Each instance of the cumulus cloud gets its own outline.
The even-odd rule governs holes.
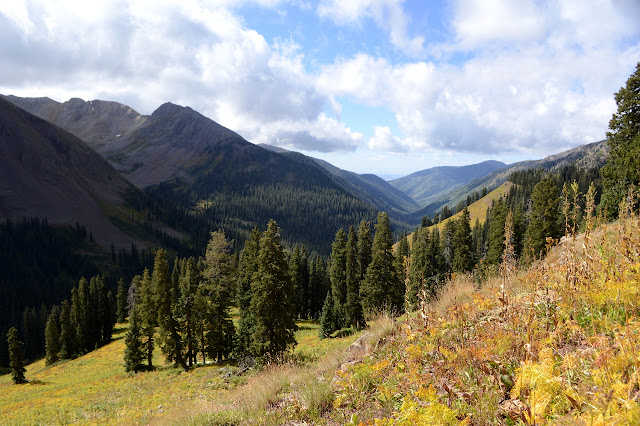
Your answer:
[[[629,16],[638,17],[639,7],[626,3],[626,8],[616,9],[611,2],[604,0],[599,4],[607,23],[592,19],[593,11],[587,6],[564,1],[541,3],[494,1],[460,2],[452,19],[456,36],[451,44],[444,47],[452,52],[474,49],[473,56],[460,63],[419,61],[412,63],[394,64],[385,59],[359,54],[350,59],[342,59],[325,68],[316,82],[322,90],[373,106],[386,105],[394,111],[401,134],[393,135],[389,129],[377,127],[368,145],[372,150],[417,152],[433,149],[485,154],[498,153],[522,153],[547,154],[604,138],[608,122],[615,107],[612,95],[625,81],[640,56],[639,28],[631,24]]]
[[[96,98],[121,101],[147,114],[166,101],[188,105],[253,141],[318,152],[353,151],[365,145],[378,152],[418,153],[439,150],[484,154],[503,153],[533,153],[541,155],[604,138],[609,118],[615,109],[612,93],[622,86],[640,56],[640,4],[635,0],[599,0],[596,5],[568,0],[535,1],[517,0],[460,0],[453,3],[443,28],[452,32],[442,43],[409,34],[409,15],[402,0],[320,0],[315,14],[338,25],[360,25],[368,19],[387,34],[396,49],[422,59],[392,63],[393,54],[385,57],[357,52],[348,58],[339,54],[320,63],[299,45],[290,32],[271,40],[247,25],[241,16],[242,4],[276,9],[290,7],[287,0],[184,0],[179,3],[161,0],[41,1],[15,0],[0,3],[0,93],[22,96],[49,96],[62,101],[71,97]],[[340,119],[344,101],[393,111],[396,127],[371,122],[367,138]],[[307,11],[310,6],[297,0],[296,6]],[[438,52],[438,56],[426,56],[426,52]]]
[[[0,55],[4,58],[0,67],[0,92],[23,96],[50,96],[62,101],[71,97],[98,98],[122,101],[147,114],[166,101],[188,105],[249,138],[268,143],[279,141],[293,148],[324,151],[353,149],[359,138],[341,123],[324,115],[325,106],[337,108],[336,102],[317,90],[302,63],[303,55],[295,43],[287,40],[268,43],[260,33],[246,27],[233,11],[240,3],[223,0],[211,1],[186,0],[179,3],[167,1],[135,1],[107,0],[92,3],[44,1],[10,2],[0,8]],[[277,0],[254,0],[250,2],[267,7],[279,5]]]

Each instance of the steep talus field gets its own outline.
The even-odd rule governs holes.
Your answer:
[[[105,210],[108,206],[109,214],[116,214],[124,203],[122,193],[133,189],[131,183],[121,177],[112,166],[83,142],[69,133],[17,107],[4,99],[0,99],[0,218],[36,217],[47,218],[50,223],[71,224],[78,222],[91,230],[96,240],[105,247],[112,243],[122,246],[129,246],[135,239],[127,235],[111,223]]]
[[[498,161],[486,161],[481,163],[465,166],[454,167],[450,166],[436,167],[416,172],[404,177],[390,181],[391,185],[399,189],[414,199],[420,206],[424,206],[436,199],[444,192],[453,190],[469,182],[482,177],[497,170],[504,169],[507,165]]]

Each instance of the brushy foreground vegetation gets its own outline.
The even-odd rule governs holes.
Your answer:
[[[454,277],[436,304],[424,305],[419,316],[403,324],[380,351],[336,375],[334,408],[353,413],[368,424],[555,424],[640,424],[640,296],[640,221],[634,216],[576,238],[568,238],[544,260],[519,273],[503,267],[502,275],[483,284],[480,289],[467,277]]]
[[[284,362],[240,375],[236,366],[205,366],[185,373],[168,366],[144,374],[128,375],[122,370],[122,339],[77,359],[45,368],[42,361],[28,366],[29,385],[13,386],[5,375],[0,383],[3,402],[0,412],[3,423],[47,423],[272,424],[640,424],[640,220],[635,215],[563,241],[545,259],[520,272],[504,266],[500,275],[478,285],[470,276],[454,276],[435,302],[425,303],[417,313],[394,320],[383,317],[372,323],[368,332],[318,341],[319,325],[301,322],[296,351]],[[349,347],[359,336],[361,344]]]

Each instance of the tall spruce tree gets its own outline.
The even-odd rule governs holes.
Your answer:
[[[310,285],[310,317],[314,319],[318,319],[323,308],[323,303],[326,298],[321,295],[326,294],[327,290],[331,287],[328,281],[325,267],[320,257],[317,257],[310,262]]]
[[[260,240],[260,248],[258,256],[258,271],[254,274],[252,282],[252,297],[251,308],[255,315],[255,326],[251,341],[251,351],[258,356],[277,356],[296,343],[295,334],[297,327],[295,323],[295,292],[289,276],[285,253],[280,240],[280,230],[275,220],[270,220],[267,228]]]
[[[353,226],[350,226],[346,247],[346,291],[347,289],[345,308],[344,308],[346,319],[346,326],[359,328],[364,327],[365,323],[359,291],[360,289],[360,274],[358,262],[358,248],[357,235]]]
[[[309,303],[310,298],[309,289],[309,273],[308,256],[305,248],[296,245],[291,256],[289,261],[291,278],[297,293],[296,306],[298,317],[308,319],[310,310]]]
[[[153,353],[155,345],[155,333],[158,321],[155,297],[155,293],[149,269],[145,267],[140,283],[140,287],[138,293],[139,300],[135,302],[140,304],[140,327],[143,338],[142,343],[147,362],[147,369],[153,369]]]
[[[618,109],[613,115],[609,123],[610,131],[606,133],[610,150],[606,165],[602,168],[602,175],[604,179],[603,186],[602,204],[607,217],[612,218],[617,217],[619,205],[627,193],[628,187],[632,184],[636,186],[640,186],[640,61],[636,66],[636,70],[628,79],[625,86],[615,93],[615,101]]]
[[[50,365],[60,360],[59,354],[60,350],[60,336],[58,322],[59,311],[57,309],[53,309],[50,314],[46,324],[45,333],[45,364]]]
[[[488,218],[489,223],[488,242],[488,248],[486,256],[486,263],[490,265],[497,265],[501,263],[501,260],[504,249],[504,233],[507,210],[504,200],[501,198],[492,205]]]
[[[559,190],[553,179],[548,174],[534,186],[531,197],[532,203],[531,214],[529,218],[529,224],[525,236],[525,242],[526,248],[533,256],[537,257],[545,251],[547,237],[558,239],[561,233],[558,225],[559,215]]]
[[[23,351],[23,343],[18,338],[18,331],[15,327],[11,327],[7,334],[7,339],[12,379],[15,384],[20,384],[28,382],[25,378],[26,369],[24,368]]]
[[[224,231],[211,232],[205,255],[206,266],[203,273],[205,292],[209,301],[207,310],[205,314],[205,320],[207,351],[210,357],[221,360],[232,352],[235,333],[234,323],[231,319],[230,310],[232,305],[235,287],[235,272],[234,257],[231,252],[232,243],[225,238]]]
[[[186,351],[186,361],[190,368],[196,361],[196,357],[199,347],[199,341],[198,336],[204,332],[203,327],[204,315],[208,305],[204,292],[201,275],[196,261],[193,257],[185,261],[182,274],[179,278],[179,288],[181,297],[178,303],[178,307],[180,311],[180,324],[184,337],[184,343]]]
[[[74,357],[76,352],[74,335],[76,334],[71,322],[70,307],[68,300],[64,300],[61,305],[60,318],[60,359],[69,359]]]
[[[127,295],[128,291],[124,278],[119,278],[116,299],[116,303],[117,307],[116,312],[116,321],[119,323],[123,323],[126,321],[127,313]]]
[[[384,308],[399,314],[403,309],[403,304],[405,293],[404,282],[401,280],[397,262],[393,252],[393,243],[388,214],[379,212],[375,229],[375,234],[372,247],[372,259],[360,288],[361,299],[365,312],[372,312],[377,309]]]
[[[246,241],[243,249],[240,254],[239,265],[237,274],[236,293],[236,301],[239,313],[238,331],[235,351],[240,355],[244,355],[248,354],[251,343],[251,336],[253,332],[255,321],[254,313],[251,311],[252,287],[251,283],[254,275],[258,269],[258,257],[261,234],[258,228],[255,227]]]
[[[332,249],[330,263],[330,278],[331,282],[334,307],[334,319],[337,327],[340,328],[344,327],[346,323],[346,317],[345,308],[347,296],[347,242],[346,235],[342,227],[336,233],[334,240],[332,244]]]
[[[454,272],[464,272],[471,271],[474,265],[472,245],[472,237],[470,225],[470,215],[468,209],[465,207],[462,212],[462,214],[457,221],[453,238],[453,253],[452,268]]]
[[[145,356],[142,339],[142,334],[140,325],[141,321],[139,305],[135,305],[130,308],[128,329],[125,338],[125,346],[124,359],[125,371],[136,373],[142,369]]]
[[[410,263],[406,301],[406,308],[410,313],[418,308],[419,297],[420,293],[424,288],[425,283],[427,279],[431,274],[430,267],[431,266],[428,262],[428,252],[429,232],[427,228],[423,228],[414,232],[413,245],[410,257]]]
[[[151,278],[152,286],[155,291],[155,300],[157,313],[158,333],[160,347],[168,362],[173,362],[181,366],[185,371],[189,369],[183,358],[183,343],[178,320],[176,316],[174,301],[175,297],[165,250],[161,248],[157,250],[154,262],[154,267]]]
[[[320,335],[321,338],[326,338],[328,337],[337,330],[336,323],[334,316],[334,305],[332,293],[332,289],[329,289],[323,305],[322,310],[320,321],[321,328]]]
[[[357,245],[358,257],[359,277],[360,281],[364,280],[368,266],[371,262],[372,239],[371,236],[371,227],[370,222],[363,219],[360,223],[358,230]]]

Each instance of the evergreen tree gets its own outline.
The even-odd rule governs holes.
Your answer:
[[[234,258],[231,252],[232,243],[225,238],[224,232],[220,231],[211,232],[205,255],[206,266],[203,273],[205,293],[208,297],[208,308],[205,314],[205,323],[208,356],[221,360],[232,352],[235,330],[230,313],[235,288],[234,263]]]
[[[368,267],[371,262],[371,252],[372,248],[371,229],[370,222],[362,220],[359,225],[357,241],[358,256],[359,278],[361,282],[364,278]]]
[[[147,359],[147,369],[153,369],[152,361],[155,344],[155,329],[157,325],[157,315],[156,304],[151,276],[148,268],[145,268],[140,283],[139,296],[140,310],[140,329],[143,337],[142,346]]]
[[[453,271],[454,243],[454,236],[456,232],[456,226],[457,224],[455,220],[450,220],[445,223],[443,230],[441,241],[442,245],[442,251],[444,262],[445,270],[449,273]]]
[[[504,248],[504,231],[507,212],[506,206],[504,201],[501,197],[492,207],[488,216],[489,225],[488,242],[488,248],[486,256],[486,263],[490,265],[497,265],[501,263],[501,259]]]
[[[610,149],[606,164],[601,171],[604,179],[604,188],[602,198],[602,203],[607,217],[612,218],[617,217],[619,205],[626,195],[629,185],[640,186],[640,61],[636,66],[636,70],[628,79],[625,86],[615,93],[615,98],[617,109],[609,123],[610,130],[607,134],[608,144]]]
[[[195,258],[190,258],[184,263],[183,274],[179,279],[179,288],[181,297],[178,303],[178,307],[180,311],[180,325],[184,335],[184,343],[186,350],[186,361],[190,368],[196,361],[196,357],[199,348],[198,341],[198,336],[204,333],[204,315],[208,304],[205,298],[201,275],[196,262]]]
[[[124,357],[125,371],[136,373],[142,369],[145,356],[142,338],[140,310],[139,306],[135,305],[131,308],[129,315],[129,323],[127,332],[125,336],[125,348]]]
[[[116,313],[116,321],[119,323],[125,323],[128,311],[127,310],[127,296],[128,290],[125,282],[123,278],[119,278],[116,299],[117,308]]]
[[[548,174],[534,186],[531,198],[532,202],[531,214],[529,218],[529,225],[526,232],[525,241],[528,250],[536,257],[545,251],[547,237],[558,239],[561,233],[558,225],[559,213],[559,191],[553,179]]]
[[[64,300],[61,305],[60,318],[60,359],[69,359],[74,357],[76,352],[75,345],[75,328],[72,326],[70,312],[70,306],[68,301]]]
[[[285,253],[280,241],[280,230],[275,221],[271,220],[260,241],[260,248],[258,256],[258,271],[254,275],[252,283],[252,297],[251,308],[255,315],[255,327],[252,336],[251,348],[253,353],[258,356],[275,356],[296,344],[295,335],[297,328],[295,321],[295,292],[289,276]]]
[[[408,280],[408,286],[406,300],[406,308],[410,313],[418,308],[419,295],[420,291],[424,289],[424,285],[426,280],[431,273],[428,261],[427,254],[429,232],[426,228],[422,228],[414,233],[413,246],[410,257],[410,266]]]
[[[346,323],[345,307],[347,299],[347,256],[346,247],[347,241],[344,229],[340,228],[337,232],[333,243],[330,264],[330,278],[331,282],[334,307],[334,319],[338,328],[344,327]]]
[[[454,272],[464,272],[471,271],[474,265],[472,248],[473,244],[470,223],[470,217],[468,209],[465,207],[462,212],[461,216],[457,221],[453,241],[453,254],[452,267]]]
[[[36,359],[41,353],[39,341],[40,341],[40,334],[38,328],[38,315],[35,307],[28,307],[24,309],[23,318],[23,330],[25,354],[26,358],[30,360]]]
[[[183,356],[183,345],[182,338],[180,334],[179,324],[174,311],[174,292],[165,250],[161,248],[157,250],[154,262],[154,267],[151,279],[152,285],[155,291],[155,295],[160,347],[168,362],[173,362],[179,365],[186,371],[188,367],[184,361]]]
[[[359,328],[365,325],[359,291],[360,289],[360,277],[358,261],[358,248],[357,235],[353,226],[350,226],[346,248],[346,288],[347,292],[346,297],[345,311],[346,317],[346,325],[349,326]]]
[[[252,279],[258,268],[258,258],[260,239],[261,235],[259,229],[255,227],[248,238],[240,255],[238,271],[236,299],[239,315],[237,340],[235,349],[238,354],[247,354],[249,350],[251,342],[251,337],[255,323],[255,318],[251,308],[252,291],[251,288]]]
[[[473,255],[475,260],[479,263],[484,257],[484,246],[483,227],[480,223],[479,219],[477,217],[472,230],[472,241]]]
[[[324,300],[323,296],[331,286],[328,282],[328,278],[326,273],[326,269],[320,257],[316,257],[310,264],[310,277],[309,281],[310,293],[310,318],[317,319],[320,315],[324,305],[323,304]]]
[[[321,338],[325,338],[329,337],[332,333],[336,331],[336,324],[334,316],[334,306],[332,294],[332,290],[329,289],[323,305],[320,321],[321,329]]]
[[[375,234],[372,247],[372,260],[366,272],[365,278],[361,285],[360,292],[364,310],[370,312],[379,308],[385,308],[398,313],[402,310],[405,293],[404,282],[401,280],[393,250],[393,243],[388,214],[379,212],[375,229]]]
[[[24,368],[23,353],[23,343],[18,338],[18,332],[15,327],[11,327],[7,334],[7,339],[12,379],[15,384],[20,384],[28,382],[25,378],[26,369]]]
[[[296,245],[289,261],[290,273],[292,281],[297,293],[296,304],[297,302],[297,313],[300,318],[309,318],[309,269],[307,253],[305,249]]]
[[[58,318],[59,312],[53,309],[47,321],[45,331],[45,350],[46,355],[45,364],[50,365],[56,362],[60,359],[59,355],[60,349],[60,334],[58,330]]]
[[[409,256],[410,250],[409,243],[407,237],[407,232],[408,231],[404,230],[400,239],[398,243],[398,258],[403,259]]]
[[[440,239],[440,233],[438,227],[433,227],[431,235],[428,241],[427,252],[426,270],[424,274],[425,279],[424,286],[425,291],[430,297],[435,297],[440,284],[446,275],[446,266],[443,253],[442,254]]]

